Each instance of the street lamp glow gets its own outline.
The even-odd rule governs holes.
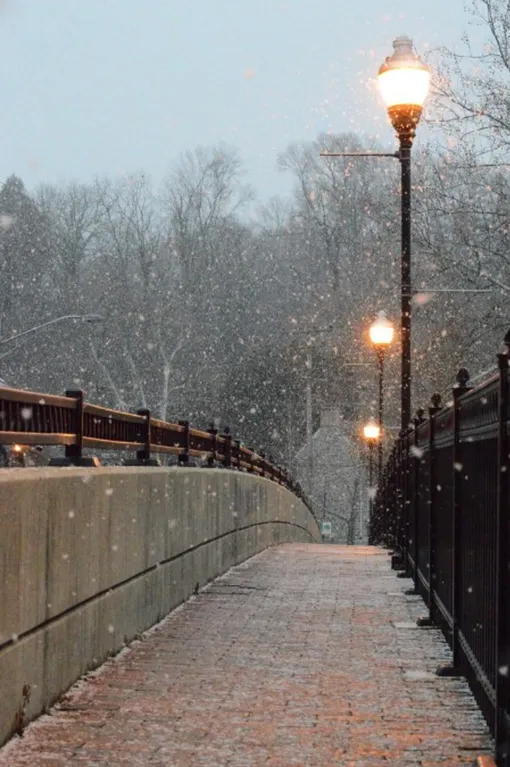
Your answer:
[[[375,441],[379,439],[380,435],[380,429],[378,425],[374,422],[370,422],[364,426],[363,431],[363,435],[366,441]]]
[[[388,320],[384,310],[378,313],[376,320],[375,320],[370,327],[369,332],[371,342],[378,347],[385,347],[391,344],[394,334],[394,328],[392,323]]]
[[[378,74],[378,83],[382,99],[387,107],[390,120],[400,137],[403,130],[414,137],[414,130],[420,119],[430,86],[431,72],[414,51],[412,39],[403,35],[393,42],[394,53],[383,62]]]

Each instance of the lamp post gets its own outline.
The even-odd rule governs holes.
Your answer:
[[[70,315],[66,315],[59,317],[53,319],[23,331],[5,339],[0,339],[0,346],[16,340],[27,335],[35,333],[51,325],[68,320],[81,320],[84,322],[91,323],[100,322],[104,319],[102,316],[95,314],[74,314]]]
[[[377,355],[379,379],[378,410],[378,423],[379,429],[378,452],[378,486],[381,487],[382,469],[382,461],[383,457],[382,450],[383,418],[383,390],[384,356],[387,348],[393,340],[394,330],[392,323],[388,320],[384,311],[380,311],[369,329],[369,333],[370,339],[375,348]]]
[[[373,495],[372,491],[373,481],[373,452],[375,443],[380,442],[380,430],[378,425],[375,422],[371,421],[363,427],[363,437],[368,445],[369,457],[369,484],[370,492],[369,497],[370,521],[372,516],[373,502]]]
[[[405,432],[411,420],[411,248],[411,147],[429,89],[431,75],[430,70],[420,59],[413,49],[413,43],[410,37],[402,36],[393,41],[394,53],[387,58],[379,69],[378,82],[382,98],[387,108],[389,118],[396,132],[400,146],[397,154],[401,167],[401,208],[402,212],[401,233],[401,342],[402,346],[401,363],[401,430]]]

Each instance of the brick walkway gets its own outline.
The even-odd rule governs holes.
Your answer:
[[[490,751],[490,742],[483,721],[463,681],[436,678],[431,672],[450,655],[438,630],[413,628],[411,622],[424,613],[422,600],[402,594],[410,582],[397,579],[390,569],[388,554],[377,549],[295,544],[267,550],[212,584],[128,649],[72,689],[50,715],[46,715],[0,751],[0,767],[59,767],[79,765],[118,767],[308,767],[410,765],[453,767],[472,762],[474,755]]]

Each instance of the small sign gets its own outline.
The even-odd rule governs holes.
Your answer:
[[[321,524],[321,533],[323,537],[327,537],[327,538],[331,537],[332,533],[332,523],[329,521],[323,521]]]

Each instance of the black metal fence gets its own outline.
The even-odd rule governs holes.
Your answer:
[[[453,652],[453,665],[438,670],[439,675],[466,676],[495,737],[497,765],[510,767],[510,706],[509,683],[510,653],[510,571],[509,448],[509,371],[510,331],[505,338],[506,351],[498,355],[498,371],[481,385],[470,387],[468,371],[461,369],[449,403],[442,408],[439,395],[435,395],[427,414],[418,410],[413,426],[393,445],[375,503],[370,532],[371,542],[394,548],[394,564],[414,580],[415,589],[427,602],[429,617],[422,625],[438,625],[443,631]]]
[[[271,458],[246,447],[226,430],[221,434],[217,428],[202,430],[191,428],[189,421],[180,421],[176,424],[154,419],[146,408],[133,414],[85,403],[82,390],[67,391],[65,397],[6,388],[0,388],[0,445],[18,444],[27,445],[60,445],[65,447],[65,456],[51,461],[53,465],[67,466],[71,465],[92,466],[101,464],[97,458],[83,453],[87,449],[107,451],[115,450],[136,451],[136,457],[123,462],[132,465],[158,465],[157,455],[177,455],[179,465],[187,466],[195,459],[209,467],[223,467],[252,473],[284,485],[308,505],[311,511],[311,506],[301,487],[286,470],[274,464]]]

